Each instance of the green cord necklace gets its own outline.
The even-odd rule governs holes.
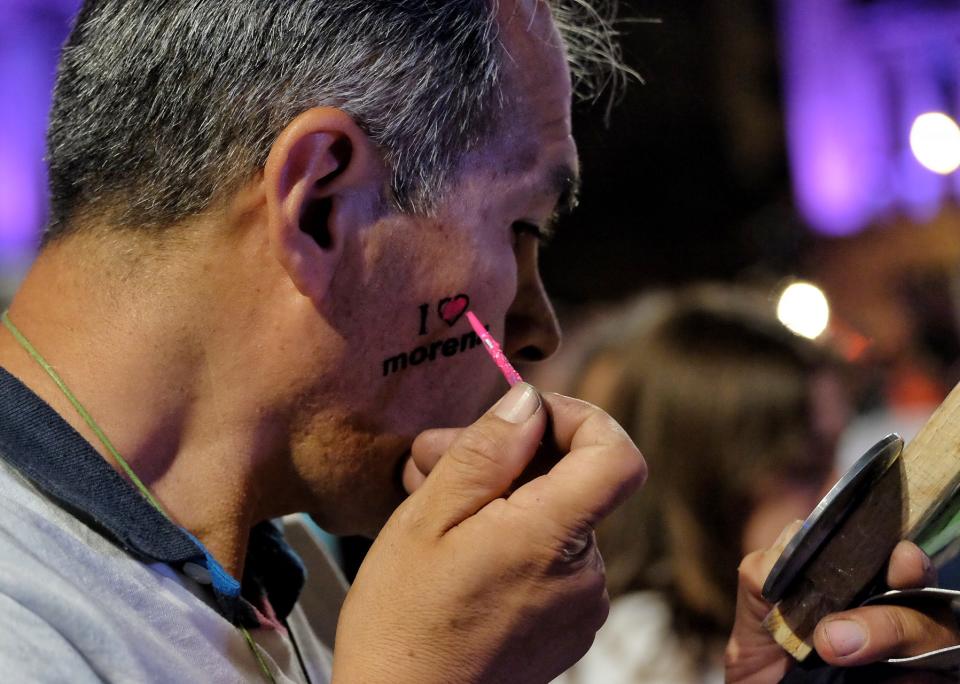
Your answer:
[[[174,525],[171,518],[138,477],[123,457],[119,453],[99,426],[68,387],[56,371],[11,321],[6,309],[0,319],[23,349],[32,357],[55,383],[74,407],[80,416],[95,434],[105,448],[121,467],[140,492],[153,507]],[[251,651],[255,657],[266,680],[272,684],[276,684],[276,680],[266,663],[261,652],[246,627],[240,625],[239,627]]]

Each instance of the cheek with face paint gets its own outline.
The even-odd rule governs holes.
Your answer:
[[[327,331],[321,343],[305,332],[298,358],[306,386],[296,412],[297,434],[290,459],[319,506],[316,514],[345,525],[341,531],[374,532],[403,495],[399,477],[413,438],[428,428],[463,426],[473,422],[508,386],[488,357],[464,314],[470,308],[488,325],[495,337],[502,336],[505,317],[517,291],[517,266],[508,230],[485,230],[476,223],[434,222],[397,217],[382,221],[345,251],[342,269],[334,278],[329,299],[318,313]]]
[[[357,389],[350,402],[377,423],[371,428],[390,434],[414,436],[429,427],[462,425],[472,422],[489,404],[503,382],[489,361],[464,315],[469,307],[488,325],[495,337],[502,335],[505,315],[515,295],[517,278],[516,261],[508,230],[496,231],[462,221],[429,221],[409,219],[379,227],[363,246],[363,278],[348,294],[356,303],[351,307],[348,336],[353,358],[346,362]]]
[[[395,373],[403,372],[426,363],[432,363],[473,349],[479,345],[480,341],[476,334],[471,331],[435,340],[436,335],[431,335],[431,331],[440,328],[441,332],[452,332],[469,307],[470,297],[465,292],[449,297],[444,297],[434,305],[430,302],[419,305],[418,343],[422,337],[426,339],[409,351],[400,351],[384,359],[381,364],[383,378]]]

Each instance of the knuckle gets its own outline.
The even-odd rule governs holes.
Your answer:
[[[750,664],[752,657],[751,650],[748,642],[744,642],[735,632],[730,637],[725,645],[723,655],[723,666],[729,681],[740,680],[729,675],[734,672],[742,673],[747,668],[751,669]]]
[[[596,545],[595,538],[592,528],[588,527],[559,529],[552,537],[548,550],[547,565],[551,572],[559,574],[577,574],[583,572],[600,570],[601,579],[603,563]]]
[[[594,609],[588,619],[588,623],[591,629],[595,632],[599,630],[605,623],[609,615],[610,609],[610,599],[605,587],[605,580],[601,576],[601,582],[604,586],[599,598],[595,601]]]
[[[597,629],[584,629],[579,636],[573,650],[577,660],[579,660],[590,650],[596,638]]]
[[[752,592],[758,593],[766,578],[765,565],[772,565],[771,560],[767,558],[767,552],[764,550],[758,550],[748,554],[742,559],[737,568],[738,578],[738,586]]]
[[[426,513],[421,506],[417,505],[416,499],[408,498],[401,503],[394,511],[388,522],[390,527],[400,530],[405,535],[415,536],[425,533],[430,529],[430,523]]]
[[[881,637],[885,643],[880,646],[895,650],[901,648],[908,647],[912,638],[911,631],[906,623],[905,617],[905,613],[902,609],[894,608],[880,610],[881,620]]]
[[[596,544],[592,527],[568,527],[551,521],[546,527],[542,524],[527,530],[525,534],[514,538],[520,549],[519,554],[525,558],[528,570],[542,580],[560,582],[564,592],[586,593],[592,596],[599,595],[605,588],[604,564]]]
[[[499,465],[499,458],[503,445],[501,436],[494,426],[485,422],[478,422],[462,433],[448,454],[460,467],[475,468],[479,465],[486,465],[490,464]]]
[[[648,475],[648,468],[645,460],[636,445],[631,441],[627,447],[622,458],[625,480],[627,480],[633,488],[640,488],[645,482]]]
[[[608,441],[605,447],[608,467],[617,469],[622,481],[632,489],[638,488],[643,485],[647,478],[648,472],[647,464],[641,452],[630,436],[623,430],[617,422],[610,418],[608,422],[611,431],[616,434],[616,438]]]
[[[758,565],[762,562],[765,550],[757,550],[749,553],[743,557],[737,568],[738,574],[741,578],[748,577],[753,577],[757,572]]]
[[[604,573],[594,565],[584,572],[583,585],[583,591],[589,596],[593,597],[599,603],[609,604],[609,600],[606,589],[606,578]]]
[[[621,503],[629,496],[643,486],[647,478],[647,464],[634,444],[628,444],[608,446],[603,448],[601,466],[604,470],[610,491],[612,506]],[[609,510],[600,512],[601,518],[610,512]]]
[[[589,572],[577,577],[568,594],[566,605],[576,614],[576,622],[582,630],[584,635],[592,641],[594,635],[605,623],[609,615],[610,609],[610,602],[609,595],[606,589],[604,576],[600,573],[594,572]]]
[[[431,437],[428,432],[422,432],[416,436],[413,441],[410,448],[411,454],[416,454],[425,451],[430,443]]]
[[[736,641],[732,636],[727,642],[724,648],[723,657],[723,665],[725,670],[729,670],[739,665],[740,659],[740,650]]]
[[[556,597],[558,604],[562,605],[564,611],[570,618],[574,618],[578,628],[592,636],[606,621],[610,611],[610,600],[606,585],[606,578],[602,572],[595,570],[585,570],[574,575],[564,578],[558,586]]]

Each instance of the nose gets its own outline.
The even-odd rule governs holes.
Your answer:
[[[545,359],[555,353],[559,347],[561,336],[559,324],[538,272],[534,271],[531,275],[519,278],[516,296],[506,315],[504,350],[509,358],[515,361],[537,361]]]

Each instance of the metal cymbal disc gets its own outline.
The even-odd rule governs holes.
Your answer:
[[[890,434],[869,449],[830,490],[805,521],[801,529],[790,540],[768,576],[762,590],[763,598],[772,603],[779,601],[815,554],[850,512],[863,493],[893,465],[901,454],[904,442],[898,434]]]

